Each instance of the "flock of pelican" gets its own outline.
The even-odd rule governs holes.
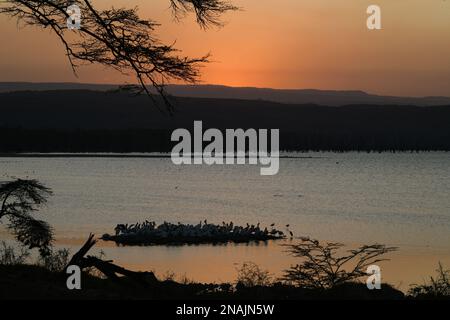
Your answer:
[[[236,225],[232,222],[228,223],[224,222],[220,225],[210,224],[206,220],[195,225],[191,224],[183,224],[179,222],[177,224],[166,222],[158,225],[153,221],[147,221],[130,225],[126,224],[118,224],[115,228],[115,235],[104,234],[102,238],[104,240],[114,241],[121,244],[156,244],[179,243],[206,243],[229,242],[243,242],[258,241],[282,239],[286,238],[284,232],[274,228],[275,224],[270,225],[270,230],[267,228],[262,229],[259,223],[255,225],[246,224],[246,226],[240,226]],[[291,231],[287,230],[292,237],[293,235]],[[287,224],[286,228],[290,227]]]

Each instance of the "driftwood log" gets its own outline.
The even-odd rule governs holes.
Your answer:
[[[114,264],[112,260],[103,260],[97,257],[91,256],[86,256],[89,251],[98,241],[94,238],[94,234],[90,234],[87,240],[77,253],[75,253],[68,264],[65,269],[71,265],[78,265],[82,271],[88,268],[95,268],[98,270],[108,278],[115,281],[119,281],[125,278],[133,280],[133,281],[143,285],[150,285],[158,282],[158,281],[153,272],[138,272],[129,270]]]

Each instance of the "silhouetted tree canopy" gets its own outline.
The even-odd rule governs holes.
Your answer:
[[[138,93],[145,92],[148,96],[152,97],[147,85],[153,86],[162,98],[167,111],[173,113],[173,107],[164,90],[165,83],[172,80],[179,80],[192,83],[199,79],[199,66],[208,61],[209,54],[198,58],[191,58],[179,55],[173,44],[163,44],[155,35],[155,30],[158,25],[155,21],[143,19],[138,15],[138,8],[113,8],[105,10],[100,10],[96,8],[93,0],[5,0],[0,5],[0,13],[6,14],[27,25],[51,29],[57,36],[65,48],[66,53],[74,72],[78,63],[95,63],[114,68],[124,74],[133,74],[140,86],[130,86],[126,87]],[[222,24],[220,18],[223,13],[238,9],[226,0],[168,0],[174,16],[177,20],[191,12],[195,14],[198,24],[203,28],[210,26],[218,26]],[[67,10],[68,6],[76,4],[80,8],[82,15],[80,28],[76,30],[69,29],[67,23],[70,16]],[[155,105],[159,108],[157,102],[152,98]]]
[[[18,179],[12,181],[0,182],[0,224],[5,216],[8,220],[8,227],[19,241],[30,248],[39,248],[41,255],[44,256],[50,252],[51,243],[53,239],[53,233],[49,224],[44,221],[38,220],[32,217],[32,213],[38,209],[39,207],[47,202],[47,197],[53,194],[51,190],[36,180],[26,180]]]
[[[364,245],[356,249],[348,250],[341,252],[344,246],[342,243],[328,243],[322,244],[317,240],[306,238],[301,238],[301,242],[297,244],[287,245],[288,249],[288,253],[295,257],[301,258],[302,262],[285,271],[283,280],[303,288],[316,289],[330,289],[347,282],[351,282],[367,275],[366,271],[367,267],[376,263],[388,260],[379,257],[387,253],[397,250],[397,247],[389,247],[380,244],[368,245]]]

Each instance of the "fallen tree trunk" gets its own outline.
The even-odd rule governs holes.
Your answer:
[[[83,262],[84,257],[91,248],[98,242],[95,238],[94,240],[94,234],[90,234],[87,241],[85,243],[80,249],[77,253],[74,254],[68,264],[68,266],[73,265],[77,265],[81,268],[82,268]],[[67,269],[67,268],[68,267],[64,268]]]
[[[75,253],[66,267],[65,271],[69,265],[78,265],[82,271],[88,268],[95,268],[105,275],[108,278],[112,280],[118,281],[124,278],[128,278],[142,285],[150,285],[158,282],[158,281],[153,272],[138,272],[129,270],[114,264],[112,260],[107,261],[93,256],[85,256],[89,251],[98,241],[94,238],[94,234],[90,234],[87,240],[77,253]]]

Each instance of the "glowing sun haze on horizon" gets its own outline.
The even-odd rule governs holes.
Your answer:
[[[171,16],[168,0],[92,0],[99,8],[139,6],[141,17],[152,19],[163,24],[155,31],[160,39],[168,44],[176,40],[176,47],[182,50],[181,55],[200,56],[210,52],[213,61],[202,68],[202,83],[242,86],[285,88],[307,88],[349,90],[362,90],[372,93],[409,96],[450,95],[450,2],[439,0],[376,0],[382,11],[382,30],[369,31],[366,27],[366,9],[374,1],[280,0],[275,2],[267,0],[237,0],[231,1],[244,10],[226,14],[222,19],[227,23],[222,29],[212,28],[205,31],[200,29],[190,14],[177,24]],[[69,82],[112,83],[133,82],[133,77],[125,77],[107,68],[96,66],[84,66],[79,69],[78,78],[73,75],[62,46],[50,31],[32,27],[18,28],[14,20],[0,16],[0,27],[0,81]]]

